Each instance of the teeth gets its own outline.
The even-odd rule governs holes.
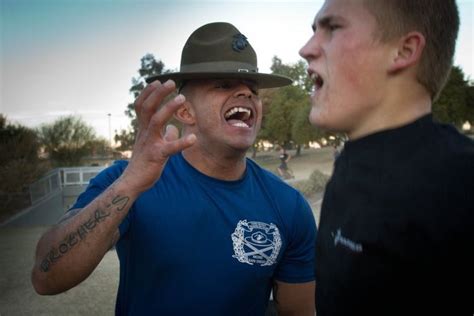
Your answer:
[[[230,125],[233,125],[231,126],[240,127],[244,127],[249,128],[249,127],[246,123],[242,122],[237,122]]]
[[[251,111],[249,109],[241,107],[235,107],[225,113],[225,118],[228,118],[234,114],[240,112],[245,113],[249,116],[251,115]]]
[[[316,73],[311,73],[310,77],[312,81],[313,81],[315,85],[315,89],[318,89],[322,87],[324,81],[323,80],[321,76]]]

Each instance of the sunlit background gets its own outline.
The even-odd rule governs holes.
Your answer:
[[[132,77],[137,77],[141,58],[148,52],[163,61],[167,69],[178,69],[181,50],[188,36],[198,27],[209,22],[224,21],[234,24],[248,39],[258,53],[260,71],[270,72],[271,58],[276,55],[285,63],[292,63],[299,60],[298,50],[311,35],[311,24],[315,14],[322,5],[322,1],[212,1],[192,0],[182,1],[82,0],[1,0],[0,32],[0,75],[1,98],[0,111],[9,121],[35,128],[45,122],[51,122],[61,116],[72,114],[80,116],[96,130],[97,134],[108,139],[117,131],[129,126],[129,118],[124,115],[127,104],[133,101],[129,92]],[[471,57],[474,48],[473,40],[474,0],[458,1],[461,14],[461,27],[455,61],[469,78],[474,78],[474,63]]]

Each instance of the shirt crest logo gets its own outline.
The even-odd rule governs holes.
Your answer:
[[[261,266],[270,266],[275,264],[277,258],[282,244],[279,229],[275,224],[271,223],[269,224],[261,222],[243,220],[239,221],[235,230],[231,237],[232,237],[234,253],[233,257],[237,259],[239,262],[251,265],[257,264]]]
[[[240,52],[244,50],[249,44],[246,37],[242,34],[237,34],[233,36],[232,49],[237,52]]]

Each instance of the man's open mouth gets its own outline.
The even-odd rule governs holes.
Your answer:
[[[319,90],[324,85],[324,81],[322,77],[318,74],[314,72],[313,71],[310,75],[310,77],[314,84],[314,87],[315,91]]]
[[[254,114],[253,116],[253,111],[251,108],[239,106],[237,106],[230,108],[224,115],[224,117],[228,124],[229,124],[236,127],[241,127],[250,128],[253,124],[254,119],[253,121]]]

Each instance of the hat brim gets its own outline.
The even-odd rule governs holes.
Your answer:
[[[177,72],[175,73],[171,73],[152,76],[146,79],[146,83],[150,83],[157,80],[163,83],[170,79],[174,81],[177,87],[179,87],[183,81],[199,79],[245,79],[255,81],[259,89],[274,88],[285,86],[292,84],[292,79],[285,76],[279,75],[261,73],[243,72]]]

